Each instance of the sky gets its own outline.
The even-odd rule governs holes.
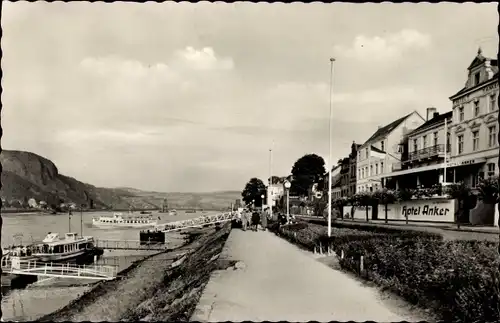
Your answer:
[[[33,2],[2,3],[2,105],[3,149],[31,151],[52,160],[62,174],[102,187],[129,187],[166,192],[189,192],[241,190],[251,177],[268,179],[271,148],[273,175],[288,176],[295,161],[305,154],[315,153],[329,160],[330,57],[334,57],[332,96],[332,163],[349,154],[351,142],[364,143],[377,128],[415,110],[424,116],[427,107],[436,107],[440,113],[452,110],[448,97],[464,87],[468,66],[482,46],[484,56],[496,57],[498,49],[498,16],[496,3],[347,4],[185,3],[68,3]]]

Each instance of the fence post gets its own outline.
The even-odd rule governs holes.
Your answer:
[[[319,243],[320,247],[319,245],[320,251],[320,255],[324,254],[323,253],[322,242],[320,241]]]
[[[44,274],[47,274],[47,268],[48,264],[46,262],[44,270]]]
[[[363,273],[364,269],[364,256],[360,256],[360,273]]]

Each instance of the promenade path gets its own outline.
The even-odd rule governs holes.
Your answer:
[[[364,285],[347,274],[331,268],[317,260],[311,253],[301,250],[270,232],[261,231],[257,232],[233,229],[220,256],[220,260],[237,260],[243,263],[242,268],[223,270],[214,272],[206,286],[191,320],[203,322],[230,321],[236,322],[247,321],[312,321],[372,321],[385,322],[426,320],[413,313],[408,313],[383,299],[377,289]]]

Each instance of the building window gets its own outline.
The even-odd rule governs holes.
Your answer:
[[[458,144],[457,151],[458,149],[458,154],[462,154],[463,153],[464,141],[464,137],[463,135],[459,135],[457,138]]]
[[[360,177],[361,179],[364,178],[364,169],[360,169]]]
[[[418,143],[417,139],[413,139],[413,150],[415,153],[418,149]]]
[[[427,135],[425,135],[422,137],[423,148],[424,150],[427,146]]]
[[[464,107],[462,106],[460,107],[459,108],[459,119],[460,123],[462,121],[464,121]]]
[[[369,153],[368,148],[365,148],[365,158],[369,158]]]
[[[369,176],[372,176],[373,174],[373,165],[370,165],[370,171]]]
[[[384,142],[385,141],[381,141],[381,150],[384,151],[385,151]]]
[[[496,166],[495,163],[488,163],[487,166],[488,171],[487,174],[488,177],[491,177],[495,175],[495,170]]]
[[[492,126],[491,126],[488,128],[489,130],[488,147],[493,147],[496,145],[497,141],[497,130],[496,125]]]
[[[474,85],[478,85],[480,82],[480,73],[478,72],[479,73],[475,73],[474,77],[474,81],[475,81]]]
[[[378,175],[378,163],[376,163],[375,166],[375,175]]]
[[[438,144],[438,132],[434,132],[434,146],[437,146]]]
[[[490,94],[490,111],[495,111],[497,109],[496,94],[492,94],[491,96]]]
[[[477,151],[479,148],[479,130],[478,132],[477,130],[472,132],[473,138],[473,151]]]
[[[384,163],[382,162],[380,162],[380,173],[382,174],[384,171]]]
[[[475,101],[474,104],[474,115],[475,117],[479,116],[480,112],[480,110],[479,101]]]

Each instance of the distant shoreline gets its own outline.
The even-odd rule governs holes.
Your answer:
[[[1,209],[0,212],[2,214],[24,214],[55,215],[67,215],[69,212],[58,212],[57,214],[53,214],[49,211],[44,210],[44,211],[37,209]],[[99,209],[85,209],[80,212],[84,213],[95,212],[128,212],[130,209],[103,209],[105,210]],[[149,212],[162,211],[159,209],[134,209],[134,212],[140,212],[144,211]],[[182,208],[172,208],[179,211],[189,210],[193,210],[195,208],[184,207]],[[203,209],[203,211],[222,211],[217,209]],[[72,210],[72,212],[74,215],[81,211],[78,209]],[[202,212],[201,209],[195,209],[197,214]]]

